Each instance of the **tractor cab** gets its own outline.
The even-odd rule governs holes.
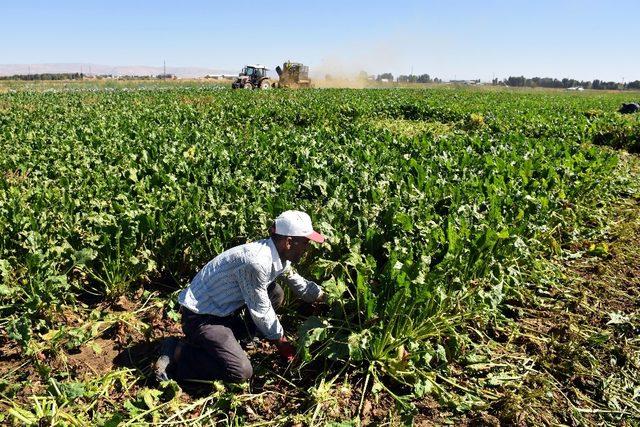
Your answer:
[[[258,66],[248,65],[243,68],[243,69],[239,76],[247,76],[257,78],[265,77],[266,75],[267,68]]]

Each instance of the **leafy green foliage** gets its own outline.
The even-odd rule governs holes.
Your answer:
[[[524,284],[537,274],[540,256],[562,253],[563,244],[583,232],[578,225],[582,217],[598,218],[597,210],[616,190],[617,153],[592,146],[589,142],[637,151],[638,120],[617,115],[618,97],[442,90],[349,90],[245,92],[189,88],[63,92],[12,92],[0,96],[0,317],[7,320],[8,336],[27,350],[36,333],[68,348],[75,348],[94,335],[92,329],[53,329],[53,316],[60,304],[74,304],[79,296],[89,293],[114,300],[155,280],[180,289],[206,261],[230,246],[264,236],[271,220],[284,209],[305,209],[330,239],[307,258],[299,270],[323,284],[331,304],[329,314],[308,319],[300,329],[300,350],[305,362],[326,359],[367,377],[375,389],[396,387],[419,396],[431,392],[455,408],[479,407],[479,397],[466,388],[462,397],[446,392],[443,382],[453,362],[465,358],[473,343],[466,328],[472,320],[496,317],[505,298],[519,298]],[[125,415],[154,423],[152,411],[163,400],[157,392],[145,388],[110,419],[115,424]],[[81,384],[50,385],[51,407],[91,395]],[[607,246],[593,246],[593,256],[607,256]],[[505,383],[509,374],[496,374],[493,383]]]

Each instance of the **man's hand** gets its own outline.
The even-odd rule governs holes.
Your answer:
[[[298,313],[306,317],[311,316],[319,316],[325,314],[328,310],[328,296],[321,288],[319,293],[315,300],[311,303],[302,305],[298,308]]]
[[[288,342],[284,336],[275,342],[277,348],[281,358],[285,362],[289,363],[295,360],[296,348]]]

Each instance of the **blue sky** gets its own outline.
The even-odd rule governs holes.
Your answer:
[[[164,59],[168,66],[194,66],[238,71],[244,63],[260,62],[272,67],[286,59],[306,62],[316,73],[351,74],[363,69],[374,74],[390,71],[395,74],[424,73],[445,79],[502,78],[512,75],[563,77],[625,81],[640,79],[640,0],[597,1],[593,0],[521,1],[517,0],[455,1],[281,1],[119,1],[33,1],[0,2],[0,64],[79,63],[161,66]]]

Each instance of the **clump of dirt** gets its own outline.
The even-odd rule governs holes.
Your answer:
[[[67,356],[67,362],[69,366],[79,377],[83,377],[85,374],[91,376],[97,376],[106,374],[114,369],[114,361],[120,352],[118,344],[112,340],[102,338],[98,338],[84,346],[80,347],[80,351],[76,354],[71,354]]]
[[[24,362],[22,359],[23,355],[21,350],[15,343],[7,338],[4,332],[0,334],[0,378],[1,378],[8,373],[18,368]]]

